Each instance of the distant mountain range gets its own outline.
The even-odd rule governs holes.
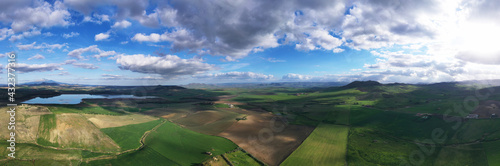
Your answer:
[[[342,86],[349,87],[371,86],[376,85],[380,85],[380,83],[375,81],[355,81],[350,83],[348,82],[285,82],[263,83],[220,83],[214,84],[196,83],[192,83],[185,85],[179,85],[182,87],[193,89],[205,89],[228,88],[262,88],[279,87],[302,88],[309,88],[338,87]],[[101,86],[99,85],[89,85],[73,84],[65,83],[47,79],[42,79],[36,81],[21,83],[18,85],[31,86],[60,86],[64,85],[69,86]],[[500,80],[472,80],[468,81],[450,82],[432,83],[429,84],[438,84],[449,83],[464,84],[473,85],[475,84],[493,86],[500,86]],[[418,83],[415,85],[424,85],[430,83]],[[8,86],[5,84],[0,84],[0,86]],[[399,83],[390,83],[393,84],[401,84]]]
[[[22,83],[21,85],[32,86],[40,86],[44,85],[49,86],[68,85],[70,85],[65,83],[54,81],[55,80],[42,79],[40,80],[39,80],[31,82]]]

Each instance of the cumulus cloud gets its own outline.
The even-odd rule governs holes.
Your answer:
[[[83,22],[92,22],[98,24],[102,24],[104,22],[109,22],[110,20],[110,19],[109,15],[101,14],[94,13],[92,16],[84,16]]]
[[[30,44],[19,44],[15,46],[19,48],[17,49],[24,50],[41,49],[45,49],[46,51],[51,52],[55,49],[62,49],[63,47],[67,47],[68,44],[67,43],[61,44],[50,44],[44,43],[37,45],[36,46],[36,42],[34,42]]]
[[[109,32],[105,32],[107,33],[100,33],[96,35],[95,36],[95,41],[99,41],[108,39],[110,36]]]
[[[99,54],[94,55],[95,58],[99,61],[100,61],[100,58],[105,57],[112,56],[110,55],[114,55],[118,54],[114,51],[102,51],[102,49],[99,53]]]
[[[93,45],[85,48],[81,48],[73,50],[68,53],[68,56],[73,57],[79,59],[83,59],[83,58],[82,54],[86,52],[98,52],[101,50],[96,46],[98,45]]]
[[[193,76],[196,78],[205,78],[221,80],[230,80],[234,81],[243,80],[251,80],[260,81],[273,79],[275,77],[272,75],[268,75],[259,73],[249,72],[238,72],[234,71],[232,72],[222,73],[212,74]]]
[[[114,51],[104,51],[100,49],[99,49],[97,45],[91,45],[91,46],[83,48],[79,48],[71,51],[68,53],[68,56],[79,59],[80,60],[85,58],[81,55],[87,52],[97,53],[99,53],[92,56],[99,60],[100,60],[100,58],[109,56],[114,55],[117,53]]]
[[[63,34],[62,36],[67,39],[69,38],[76,37],[80,35],[78,32],[72,32],[68,34]]]
[[[73,66],[86,69],[98,69],[98,67],[93,64],[87,63],[72,63]]]
[[[283,76],[282,75],[282,80],[291,81],[307,81],[313,79],[313,77],[311,76],[298,74],[290,73],[288,74],[287,74]]]
[[[62,65],[60,64],[53,63],[47,64],[33,64],[17,63],[15,67],[16,71],[20,73],[39,72],[53,71],[56,70],[63,70],[63,68],[59,67]]]
[[[102,79],[107,80],[162,80],[165,78],[159,77],[146,76],[144,77],[128,77],[120,75],[104,74],[101,75]]]
[[[67,65],[69,64],[74,66],[75,67],[87,69],[98,69],[98,67],[93,64],[89,63],[80,63],[76,61],[78,60],[67,60],[63,63],[60,64],[63,65]]]
[[[109,80],[119,80],[124,78],[123,76],[119,75],[105,74],[103,74],[101,75],[102,79]]]
[[[115,22],[113,26],[110,27],[113,28],[126,28],[132,25],[131,24],[130,22],[126,20],[122,20],[122,21]]]
[[[5,39],[15,33],[12,31],[14,30],[6,28],[2,28],[1,30],[0,28],[0,41],[4,40]]]
[[[45,57],[43,55],[37,54],[33,56],[27,59],[27,60],[40,59],[45,59]]]
[[[261,58],[269,62],[275,63],[276,62],[286,62],[286,60],[282,60],[274,58]]]
[[[59,1],[55,1],[52,6],[50,3],[43,1],[37,1],[30,2],[32,1],[9,2],[1,3],[3,4],[0,11],[0,21],[7,23],[10,23],[10,26],[14,32],[20,32],[28,30],[36,27],[41,28],[47,28],[55,26],[65,26],[70,25],[70,14],[63,3]]]
[[[116,60],[117,64],[118,64],[120,69],[125,70],[129,70],[133,72],[143,73],[148,74],[158,74],[165,78],[173,78],[178,76],[198,74],[214,69],[214,65],[209,64],[205,63],[200,59],[182,59],[177,56],[173,55],[167,55],[160,57],[147,55],[137,54],[135,55],[119,55]]]
[[[306,3],[299,1],[267,1],[239,2],[235,1],[215,2],[174,1],[169,5],[164,5],[156,10],[157,15],[149,15],[161,18],[161,26],[172,27],[177,27],[176,30],[161,34],[155,33],[147,34],[139,33],[134,36],[133,40],[155,42],[168,41],[173,43],[171,48],[175,51],[184,50],[206,54],[226,56],[226,60],[233,60],[244,57],[250,53],[279,46],[278,39],[285,40],[284,44],[296,44],[296,48],[304,51],[321,49],[332,50],[342,44],[341,39],[331,34],[333,27],[341,21],[345,8],[344,2],[340,1],[335,2],[315,1]],[[302,17],[295,14],[301,9]]]
[[[71,75],[69,72],[65,71],[62,71],[56,75],[62,76]]]
[[[9,39],[9,41],[14,42],[18,40],[19,40],[29,37],[36,36],[41,34],[41,31],[35,28],[34,28],[32,29],[30,30],[32,31],[27,31],[20,33],[16,35],[12,35]]]

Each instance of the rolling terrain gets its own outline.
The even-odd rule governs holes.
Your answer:
[[[342,87],[297,88],[283,87],[195,89],[168,87],[101,87],[71,88],[60,86],[36,86],[32,91],[54,91],[54,93],[89,92],[130,94],[135,89],[143,89],[144,95],[161,97],[156,99],[88,99],[77,105],[24,105],[18,107],[17,159],[6,159],[6,143],[0,144],[0,164],[7,165],[166,165],[335,165],[498,165],[498,143],[500,139],[500,129],[500,119],[492,115],[498,108],[496,104],[500,99],[500,88],[473,84],[445,83],[425,85],[393,84],[380,84],[376,82],[355,82]],[[0,138],[8,139],[7,130],[1,128]],[[466,117],[470,114],[479,114],[478,119]],[[8,121],[6,116],[2,115],[0,120]]]

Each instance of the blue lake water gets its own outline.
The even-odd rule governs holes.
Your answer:
[[[125,98],[140,99],[153,98],[157,98],[154,96],[143,96],[123,95],[100,95],[80,94],[63,94],[58,96],[47,98],[42,98],[38,97],[21,103],[28,104],[78,104],[83,101],[81,100],[84,99],[110,99]]]

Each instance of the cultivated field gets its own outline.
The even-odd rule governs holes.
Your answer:
[[[485,152],[488,159],[488,162],[489,166],[500,166],[500,141],[494,141],[496,142],[491,142],[483,143],[483,147]]]
[[[145,122],[147,123],[136,124],[132,124],[120,127],[106,128],[101,129],[101,131],[107,135],[117,143],[120,147],[120,151],[122,151],[139,148],[141,145],[141,139],[146,131],[148,131],[152,129],[156,126],[160,124],[161,124],[161,120],[154,120],[156,121]]]
[[[143,123],[159,119],[157,118],[143,115],[139,114],[133,114],[117,116],[107,115],[84,114],[85,117],[95,125],[99,128],[103,128],[118,127],[132,124],[136,124]]]
[[[103,133],[94,125],[90,122],[81,114],[72,114],[69,113],[65,114],[53,114],[43,115],[41,119],[41,124],[39,130],[39,136],[38,143],[44,145],[53,146],[63,148],[78,148],[100,152],[114,152],[119,150],[119,147],[113,140]]]
[[[6,143],[0,143],[0,165],[167,165],[249,165],[260,165],[259,161],[268,165],[401,165],[498,165],[500,130],[500,118],[464,119],[466,115],[476,110],[495,110],[494,101],[500,100],[500,94],[493,94],[487,99],[480,99],[478,108],[451,109],[463,105],[465,97],[476,94],[474,87],[449,83],[426,85],[416,85],[396,84],[386,85],[358,82],[348,86],[304,89],[280,87],[268,88],[234,88],[207,90],[194,90],[159,86],[145,87],[147,94],[163,97],[149,100],[88,100],[76,105],[34,105],[18,108],[17,120],[18,160],[6,160]],[[125,94],[135,87],[116,87],[100,89],[96,86],[95,91],[108,93]],[[418,163],[411,158],[412,154],[422,152],[425,158]],[[437,143],[432,137],[437,131],[442,131],[443,140]],[[7,139],[7,128],[0,128],[0,138]],[[1,114],[0,121],[8,121],[7,114]],[[68,92],[72,89],[54,90]],[[6,111],[5,106],[0,111]],[[223,159],[223,154],[229,162]]]
[[[349,127],[345,126],[338,125],[324,124],[320,124],[311,134],[281,165],[286,166],[292,166],[313,165],[322,166],[320,165],[331,166],[341,166],[345,165],[347,141]]]
[[[312,132],[313,128],[311,127],[295,125],[288,125],[279,132],[273,132],[271,129],[273,115],[269,113],[261,113],[250,111],[242,110],[241,114],[246,114],[248,115],[246,120],[240,120],[218,135],[229,139],[263,162],[269,165],[277,165],[282,161],[299,146],[302,141]],[[283,122],[278,120],[274,125],[278,127],[286,125]],[[263,132],[272,133],[272,135],[264,135]],[[259,135],[263,138],[264,139],[259,139]]]

